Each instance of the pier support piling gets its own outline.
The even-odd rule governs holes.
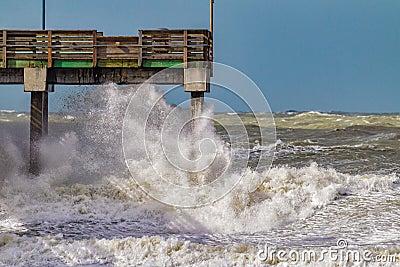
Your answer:
[[[24,92],[30,92],[31,96],[30,123],[30,161],[29,172],[34,175],[38,175],[40,172],[40,143],[43,137],[45,137],[48,133],[48,92],[53,90],[54,87],[47,83],[47,68],[24,68]]]
[[[210,92],[210,70],[208,66],[195,66],[193,67],[189,67],[184,69],[184,92],[191,92],[191,102],[190,100],[191,108],[191,120],[201,115],[203,109],[204,99],[204,92]],[[192,125],[196,122],[192,121]]]
[[[30,163],[29,172],[34,175],[38,175],[40,171],[40,142],[44,136],[48,135],[48,92],[31,92],[30,129]]]
[[[196,127],[199,123],[199,117],[202,115],[204,103],[204,93],[209,92],[210,88],[210,72],[208,67],[194,65],[190,67],[185,66],[184,73],[184,92],[191,92],[190,105],[190,111],[191,119],[190,126],[192,133],[196,135]],[[202,172],[189,172],[189,178],[194,184],[198,185],[202,184]],[[196,160],[195,152],[194,150],[191,156],[192,160]]]
[[[191,98],[190,103],[191,107],[191,119],[193,119],[192,124],[194,128],[194,118],[200,116],[203,110],[204,98],[204,92],[191,92]]]

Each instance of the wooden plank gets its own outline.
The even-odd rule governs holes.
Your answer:
[[[143,46],[143,53],[147,52],[148,53],[154,51],[164,51],[177,52],[183,53],[184,49],[184,46],[174,47],[176,46]]]
[[[183,48],[176,49],[158,48],[154,48],[152,49],[143,49],[142,55],[164,55],[162,54],[168,55],[172,54],[179,55],[177,54],[183,55],[184,53],[184,52]]]
[[[183,62],[183,54],[153,54],[149,55],[143,55],[143,59],[147,59],[162,60],[172,60],[170,59],[182,60]]]
[[[47,54],[13,54],[12,56],[8,56],[7,59],[19,59],[32,60],[41,59],[39,60],[44,60],[48,61],[48,57]]]
[[[7,42],[7,31],[3,30],[3,35],[2,33],[3,39],[2,47],[3,46],[2,52],[2,68],[7,68],[7,46],[6,48]]]
[[[188,55],[188,61],[197,60],[205,60],[205,59],[202,53],[200,54],[192,54]]]
[[[125,55],[134,54],[139,54],[139,49],[138,47],[134,47],[118,46],[119,47],[113,46],[108,46],[106,47],[98,47],[97,50],[98,50],[98,54],[127,54]]]
[[[30,42],[13,43],[8,41],[7,43],[7,47],[11,48],[9,49],[16,48],[24,48],[28,49],[41,48],[48,48],[48,44],[47,41],[38,43]],[[91,42],[80,43],[74,42],[67,43],[55,41],[53,39],[53,43],[52,47],[55,48],[73,48],[77,49],[82,48],[93,48],[93,43]]]
[[[165,33],[172,34],[183,34],[183,31],[185,30],[175,29],[170,29],[166,30],[141,30],[144,36],[145,35],[154,35],[167,34]]]
[[[139,51],[139,47],[137,44],[123,43],[118,42],[115,44],[114,42],[110,43],[106,43],[102,42],[101,44],[97,43],[96,47],[99,49],[103,49],[103,50],[107,48],[108,49],[114,49],[112,48],[119,49],[130,49],[134,50]]]
[[[93,38],[92,39],[92,35],[84,36],[69,36],[55,35],[53,31],[53,38],[58,40],[61,41],[66,41],[86,42],[91,42]]]
[[[189,44],[198,45],[205,45],[207,44],[206,40],[202,39],[204,38],[198,39],[192,39],[188,38],[188,42]]]
[[[41,50],[24,51],[13,51],[7,50],[7,58],[11,58],[15,55],[34,55],[32,56],[39,54],[45,54],[47,58],[47,49],[39,49]]]
[[[12,34],[20,34],[18,35],[25,34],[40,34],[44,35],[47,34],[47,30],[7,30]],[[53,33],[56,34],[62,33],[65,34],[79,34],[86,33],[91,34],[93,30],[53,30]]]
[[[92,38],[88,37],[72,37],[54,36],[53,34],[53,43],[56,39],[56,41],[61,42],[74,42],[78,43],[83,42],[87,42],[91,44],[92,42]]]
[[[36,38],[36,34],[35,32],[29,33],[22,32],[17,34],[13,31],[7,31],[8,33],[8,38],[10,38],[10,40],[19,40],[31,38]]]
[[[92,40],[88,41],[66,41],[58,40],[57,38],[55,41],[53,37],[53,46],[56,47],[79,47],[92,48],[93,46],[93,42]]]
[[[72,51],[59,50],[53,49],[53,57],[61,56],[76,55],[85,55],[91,58],[92,58],[92,51],[84,50],[70,50]]]
[[[113,59],[109,60],[99,59],[98,62],[98,67],[117,68],[136,68],[138,67],[138,63],[136,57],[135,59],[129,60]]]
[[[83,37],[92,38],[93,34],[94,33],[92,32],[96,30],[74,31],[67,30],[69,31],[63,31],[53,30],[53,35],[59,37]]]
[[[167,47],[181,48],[183,51],[184,43],[183,41],[179,43],[168,43],[162,42],[164,43],[159,42],[155,43],[156,42],[150,43],[152,42],[143,42],[142,45],[143,48],[169,48]],[[205,47],[208,45],[202,44],[192,44],[188,43],[188,47],[196,47],[200,48]]]
[[[114,42],[118,41],[123,42],[127,42],[138,43],[138,36],[102,36],[97,38],[98,43],[107,42]]]
[[[51,68],[52,66],[52,31],[50,31],[52,30],[48,31],[48,49],[47,53],[48,57],[48,68]]]
[[[32,39],[16,40],[11,40],[9,38],[7,44],[11,47],[15,46],[16,47],[26,46],[28,47],[43,46],[47,46],[47,44],[48,40],[46,36],[46,39],[42,41],[43,40],[37,40],[36,38]]]
[[[44,38],[39,39],[35,37],[23,38],[13,38],[8,36],[8,42],[6,42],[10,45],[32,45],[43,44],[47,44],[47,36]]]
[[[93,48],[82,48],[78,47],[78,48],[61,47],[53,47],[53,52],[66,53],[82,53],[93,54]]]
[[[113,54],[108,54],[110,55],[101,56],[103,55],[98,55],[98,60],[119,59],[117,60],[134,60],[138,61],[138,59],[137,55],[133,56],[131,55]]]
[[[56,59],[67,60],[71,59],[76,60],[92,60],[92,55],[90,54],[53,54],[53,60]]]
[[[9,51],[15,53],[35,53],[39,51],[46,52],[47,54],[47,48],[41,47],[40,48],[34,47],[11,47],[7,46],[7,51]]]

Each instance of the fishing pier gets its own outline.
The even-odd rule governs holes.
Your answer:
[[[54,92],[54,85],[94,85],[112,82],[118,84],[140,84],[162,70],[162,75],[157,77],[157,83],[164,84],[184,85],[184,91],[191,93],[191,116],[196,116],[202,109],[204,93],[209,91],[209,82],[211,70],[209,62],[213,62],[213,42],[211,25],[210,30],[195,29],[173,30],[139,30],[137,36],[104,36],[102,32],[94,30],[0,30],[0,84],[24,84],[24,91],[31,94],[30,123],[30,173],[36,175],[40,173],[39,150],[40,139],[48,134],[48,92]],[[192,66],[189,62],[203,62]]]

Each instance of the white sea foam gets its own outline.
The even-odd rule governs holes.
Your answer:
[[[117,136],[121,134],[117,128],[124,113],[121,105],[129,100],[130,94],[116,89],[114,85],[107,85],[102,90],[91,92],[91,98],[97,108],[102,110],[105,117],[99,117],[104,123],[100,126],[97,119],[92,125],[88,121],[85,142],[89,142],[103,153],[91,160],[90,156],[99,152],[91,146],[87,151],[82,151],[80,137],[73,133],[68,133],[56,142],[45,142],[42,147],[44,173],[33,181],[16,171],[20,168],[15,168],[6,180],[2,190],[2,207],[6,207],[6,214],[22,221],[79,219],[125,217],[139,216],[144,219],[153,220],[153,216],[163,221],[159,222],[173,228],[171,222],[180,217],[189,218],[199,226],[200,231],[228,233],[241,232],[258,232],[270,229],[275,226],[306,217],[344,193],[355,191],[381,190],[390,189],[397,176],[355,176],[339,173],[332,169],[319,168],[316,164],[299,169],[284,167],[261,173],[247,170],[236,188],[225,197],[209,206],[196,209],[182,209],[167,207],[148,198],[138,187],[118,166],[122,156],[120,144],[116,142],[115,146],[110,146],[110,140],[118,140]],[[10,145],[7,152],[17,164],[22,164],[22,157],[15,147]],[[171,172],[169,165],[162,163],[165,158],[154,158],[154,164],[166,173]],[[264,181],[255,192],[248,192],[247,188],[253,179]],[[149,175],[138,163],[137,170],[145,177]],[[240,173],[231,173],[232,180],[240,180]],[[158,94],[153,88],[149,93],[150,98]],[[98,114],[97,110],[92,108],[93,114]],[[211,130],[206,134],[213,135]],[[180,196],[174,195],[178,200]]]
[[[77,240],[64,238],[62,233],[41,237],[21,237],[10,233],[23,233],[27,231],[25,225],[36,222],[41,222],[43,228],[47,227],[45,222],[60,222],[66,227],[69,221],[102,220],[139,220],[143,230],[148,225],[156,224],[159,230],[164,229],[172,233],[190,233],[201,235],[211,232],[224,234],[241,232],[246,233],[261,232],[292,221],[306,218],[343,194],[390,190],[398,177],[393,176],[382,176],[370,175],[356,176],[341,174],[333,170],[319,168],[315,164],[304,168],[273,168],[260,189],[250,194],[240,186],[225,198],[209,206],[195,209],[182,209],[172,208],[155,202],[144,195],[131,179],[124,179],[113,177],[105,178],[99,183],[83,185],[79,184],[68,185],[55,183],[51,177],[45,175],[33,182],[25,177],[15,177],[11,180],[7,180],[2,192],[0,230],[0,263],[7,265],[58,264],[76,265],[81,264],[110,264],[122,266],[142,264],[148,266],[171,264],[193,265],[197,266],[235,264],[262,265],[256,254],[258,247],[247,243],[246,239],[226,245],[212,245],[202,244],[183,238],[152,236],[119,238],[110,236],[106,239],[96,238]],[[334,262],[325,262],[326,266],[333,266]]]
[[[246,244],[246,237],[228,245],[220,245],[218,237],[211,245],[182,237],[187,234],[197,237],[208,234],[223,238],[231,234],[256,235],[286,224],[306,219],[338,199],[350,194],[368,194],[372,192],[385,192],[393,189],[399,178],[395,175],[354,175],[339,173],[333,169],[321,168],[315,163],[300,168],[286,167],[273,168],[268,172],[256,172],[246,169],[240,183],[225,197],[207,206],[193,209],[183,209],[165,205],[148,197],[120,165],[122,158],[120,138],[120,127],[125,105],[131,93],[118,90],[111,84],[91,93],[90,99],[95,102],[89,114],[84,106],[77,109],[88,117],[83,137],[73,132],[67,133],[58,140],[44,142],[41,147],[45,171],[38,177],[33,179],[19,172],[23,163],[22,153],[11,143],[2,148],[7,164],[3,166],[1,175],[7,173],[0,197],[0,265],[52,265],[105,264],[124,266],[141,264],[147,266],[178,265],[213,266],[230,265],[263,265],[256,258],[257,246]],[[121,223],[115,227],[124,227],[124,221],[135,221],[141,237],[128,237],[129,232],[123,237],[115,236],[113,231],[101,226],[102,220],[111,223],[116,220]],[[95,237],[79,239],[86,230],[85,221],[92,221],[106,235],[105,239]],[[66,238],[64,232],[53,225],[59,223],[65,227],[71,222],[82,223],[73,238]],[[36,231],[55,232],[44,236],[29,236],[30,228],[36,224]],[[263,182],[257,190],[249,192],[249,184],[254,177]],[[154,163],[166,172],[171,171],[160,156]],[[137,171],[146,177],[147,173],[137,162]],[[149,97],[157,95],[156,91],[149,91]],[[233,180],[240,173],[231,173]],[[96,235],[99,231],[93,231],[88,235]],[[335,264],[327,262],[326,267]],[[153,235],[158,232],[165,236]]]
[[[103,219],[139,219],[150,222],[154,221],[174,231],[183,231],[223,233],[251,233],[264,231],[285,223],[309,217],[316,210],[324,206],[344,194],[359,193],[373,191],[382,191],[390,189],[397,180],[396,176],[363,175],[355,176],[338,173],[332,169],[322,169],[314,164],[301,169],[291,168],[273,168],[269,174],[256,174],[266,178],[259,190],[252,193],[247,192],[245,184],[241,184],[224,198],[209,206],[195,209],[186,209],[172,208],[156,202],[147,197],[130,178],[106,177],[93,184],[60,184],[60,176],[65,176],[65,171],[62,167],[58,173],[45,174],[33,181],[29,178],[21,176],[15,176],[11,179],[7,179],[2,190],[1,206],[3,210],[4,223],[12,218],[15,223],[41,221],[85,220],[94,218]],[[186,226],[178,221],[187,222]],[[192,225],[188,223],[189,217]]]
[[[0,263],[8,266],[47,265],[64,265],[71,266],[82,265],[89,266],[107,265],[118,266],[160,266],[265,266],[265,264],[276,266],[318,266],[394,266],[394,262],[383,263],[360,260],[346,260],[338,262],[326,255],[323,262],[316,260],[315,261],[283,262],[276,259],[276,254],[274,260],[260,261],[258,253],[261,247],[239,244],[210,246],[178,238],[168,238],[157,236],[136,238],[130,237],[125,238],[105,239],[66,240],[60,236],[53,236],[30,238],[7,234],[0,234]],[[388,248],[368,247],[357,249],[361,253],[366,250],[372,255],[392,255],[398,263],[400,255],[400,246],[392,246]],[[302,249],[291,250],[301,254]],[[315,248],[312,250],[321,253],[321,249]]]
[[[70,115],[66,115],[65,117],[64,115],[64,119],[69,120],[74,120],[75,118],[75,117]]]

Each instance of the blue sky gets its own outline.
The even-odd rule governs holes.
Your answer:
[[[215,61],[233,66],[246,74],[257,83],[267,98],[273,111],[282,111],[290,109],[305,110],[368,112],[400,112],[400,1],[396,0],[295,0],[249,0],[245,1],[233,0],[215,0],[215,52]],[[46,25],[48,29],[97,29],[107,35],[136,35],[138,29],[159,28],[208,28],[209,24],[208,10],[209,6],[208,0],[117,0],[113,1],[97,0],[47,0],[47,16]],[[41,0],[0,0],[0,29],[39,29],[41,25]],[[23,86],[10,86],[0,85],[0,109],[28,110],[29,105],[29,95],[23,93]],[[57,97],[57,88],[50,101]],[[58,91],[68,90],[64,88]]]

